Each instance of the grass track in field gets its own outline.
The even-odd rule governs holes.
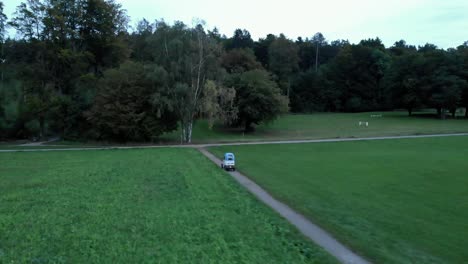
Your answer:
[[[325,252],[304,238],[284,220],[256,200],[223,172],[194,149],[154,149],[150,150],[119,150],[35,153],[0,153],[0,263],[56,263],[60,262],[75,263],[297,263],[336,263]]]
[[[405,112],[368,112],[364,113],[325,113],[290,115],[281,116],[275,121],[268,124],[262,124],[257,127],[255,132],[244,134],[241,129],[229,130],[219,125],[210,130],[206,120],[199,120],[194,124],[193,143],[203,143],[249,141],[309,139],[341,138],[388,136],[459,133],[468,132],[468,120],[463,118],[441,120],[426,112],[418,113],[411,117]],[[20,143],[10,142],[0,142],[0,149],[17,149],[85,147],[127,146],[157,144],[180,144],[180,135],[178,130],[164,135],[154,142],[129,142],[125,144],[114,142],[91,141],[87,142],[69,141],[56,141],[45,143],[41,146],[25,147],[16,146]],[[360,121],[369,122],[369,127],[359,126]],[[370,117],[375,114],[382,117]]]
[[[235,152],[237,168],[266,189],[279,199],[284,201],[335,234],[339,239],[366,256],[378,263],[464,263],[468,258],[468,160],[468,137],[454,137],[450,138],[432,138],[308,144],[245,146],[232,146],[209,148],[218,156],[225,152]]]
[[[371,113],[326,113],[291,115],[285,115],[270,124],[263,124],[257,127],[256,131],[252,133],[243,134],[241,130],[231,131],[215,126],[212,130],[208,129],[208,123],[204,120],[200,120],[195,123],[193,134],[193,140],[195,143],[218,142],[263,140],[286,139],[312,139],[387,136],[450,133],[468,132],[468,120],[464,119],[452,119],[442,120],[438,119],[434,116],[421,115],[409,116],[404,112],[375,112]],[[179,132],[174,132],[165,135],[161,138],[165,141],[177,142],[179,138]],[[369,127],[359,126],[359,121],[369,122]],[[381,115],[381,117],[371,117],[371,115]]]

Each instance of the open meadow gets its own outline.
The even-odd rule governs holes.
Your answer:
[[[281,116],[275,121],[257,126],[256,131],[251,133],[243,133],[242,130],[231,130],[216,126],[210,130],[206,120],[200,120],[195,123],[193,134],[193,142],[195,143],[272,140],[301,139],[341,138],[360,137],[391,136],[430,134],[468,132],[468,121],[462,118],[458,119],[439,120],[435,115],[431,115],[426,112],[417,113],[413,116],[408,116],[407,112],[367,112],[365,113],[326,113],[287,115]],[[179,132],[176,131],[162,136],[163,142],[178,142]],[[359,126],[359,121],[364,122],[368,122],[369,126]]]
[[[303,237],[288,223],[254,198],[225,173],[194,149],[164,149],[146,150],[115,150],[66,152],[0,153],[0,263],[232,263],[336,263],[329,255]]]
[[[364,113],[326,113],[304,114],[290,114],[281,116],[273,122],[260,124],[253,133],[245,133],[240,129],[229,129],[217,124],[210,130],[207,120],[201,119],[195,123],[193,133],[193,143],[197,144],[210,143],[279,140],[317,139],[334,138],[346,138],[392,136],[462,133],[468,133],[468,120],[460,117],[453,119],[440,120],[431,112],[424,112],[416,113],[412,116],[408,116],[406,112],[368,112]],[[152,145],[156,143],[163,144],[180,144],[180,131],[173,131],[162,136],[153,142],[131,142],[123,143],[108,141],[56,141],[48,142],[38,146],[18,146],[22,143],[6,142],[0,143],[0,149],[48,149],[94,147],[127,146]],[[368,122],[368,126],[359,125],[359,122]]]
[[[468,168],[468,136],[457,137],[366,141],[306,144],[231,146],[215,147],[208,149],[219,157],[223,152],[234,152],[236,156],[237,168],[276,197],[285,202],[317,223],[362,255],[378,263],[464,263],[468,258],[468,180],[467,174]]]

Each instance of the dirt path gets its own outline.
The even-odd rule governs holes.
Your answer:
[[[19,146],[26,147],[36,146],[40,146],[46,143],[54,142],[59,140],[59,138],[57,137],[50,139],[46,141],[33,142],[19,145]]]
[[[119,149],[136,149],[168,147],[175,148],[201,148],[219,146],[227,146],[250,145],[279,144],[288,144],[311,143],[336,142],[357,141],[377,140],[396,139],[422,138],[441,137],[468,136],[468,133],[456,133],[454,134],[443,134],[421,135],[395,136],[374,137],[354,138],[344,138],[322,139],[300,140],[287,140],[265,141],[240,142],[224,143],[195,144],[178,145],[154,145],[132,146],[116,146],[94,147],[84,147],[62,148],[51,148],[43,149],[39,148],[27,149],[8,149],[0,150],[0,152],[24,152],[47,151],[71,151],[94,150]]]
[[[277,200],[257,184],[237,171],[227,172],[244,187],[264,203],[270,207],[282,216],[292,224],[304,235],[316,243],[341,262],[341,263],[358,264],[371,263],[353,252],[335,239],[327,232],[300,214],[295,211],[285,204]],[[216,164],[218,165],[222,162],[212,154],[203,148],[199,148],[200,152]]]
[[[439,134],[417,135],[395,136],[369,137],[355,138],[341,138],[321,139],[299,140],[286,140],[264,141],[243,142],[223,143],[204,144],[196,145],[188,145],[186,146],[199,147],[228,146],[247,145],[252,145],[275,144],[286,144],[309,143],[337,142],[356,141],[381,140],[392,139],[404,139],[419,138],[442,137],[467,136],[468,136],[468,133],[454,133],[450,134]]]

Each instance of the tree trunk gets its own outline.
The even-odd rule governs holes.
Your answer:
[[[253,125],[252,127],[252,122],[250,121],[246,121],[245,126],[244,132],[248,133],[249,132],[253,132],[254,130]]]
[[[445,109],[443,108],[439,108],[437,109],[439,117],[444,120],[445,118]]]
[[[42,140],[44,138],[45,130],[44,132],[45,128],[44,127],[45,119],[42,115],[41,117],[40,115],[39,120],[40,129],[39,134],[40,132],[39,136],[39,140]]]
[[[465,108],[465,118],[468,118],[468,106],[466,107]]]
[[[193,120],[191,120],[188,125],[187,130],[188,130],[187,137],[187,143],[191,143],[192,135],[193,124]]]
[[[1,51],[1,78],[2,88],[3,88],[4,75],[3,71],[4,73],[4,61],[5,63],[4,56],[4,44],[2,41],[1,46],[2,44]]]
[[[412,108],[408,108],[408,115],[411,116],[412,114]]]
[[[181,144],[186,143],[191,143],[193,127],[193,120],[189,120],[191,121],[181,121]]]
[[[316,51],[315,66],[315,72],[319,71],[318,70],[318,65],[319,49],[319,45],[318,41],[316,47]]]
[[[450,111],[453,119],[454,118],[456,117],[456,108],[452,108]]]
[[[181,131],[180,140],[180,144],[183,144],[184,142],[185,129],[182,122],[181,123]]]

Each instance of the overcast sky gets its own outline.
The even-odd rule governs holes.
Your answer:
[[[366,38],[380,37],[386,46],[390,46],[396,41],[403,39],[414,45],[423,45],[428,42],[443,48],[455,47],[468,40],[468,0],[362,0],[283,0],[279,1],[269,0],[232,0],[228,1],[218,0],[116,0],[127,10],[131,20],[131,25],[136,25],[137,21],[143,18],[151,21],[163,18],[167,23],[180,20],[188,24],[195,18],[200,18],[206,21],[208,28],[218,27],[221,33],[230,37],[236,28],[243,28],[248,29],[255,40],[270,33],[276,34],[283,33],[288,37],[296,40],[297,36],[310,37],[317,32],[322,32],[327,40],[346,39],[354,43]],[[17,0],[5,0],[5,13],[10,17],[15,8],[21,1]]]

